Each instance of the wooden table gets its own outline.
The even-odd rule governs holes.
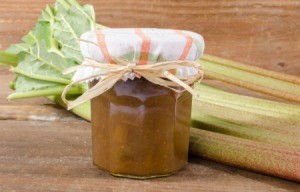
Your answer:
[[[9,82],[14,76],[7,68],[1,67],[0,72],[1,91],[0,96],[0,191],[128,191],[132,192],[137,191],[248,191],[300,191],[299,184],[234,168],[198,158],[191,157],[186,169],[171,177],[141,181],[112,177],[94,167],[91,162],[91,131],[89,123],[73,115],[44,98],[21,100],[8,103],[5,98],[11,92],[8,87]],[[207,52],[213,54],[296,75],[300,74],[299,56],[300,36],[300,1],[258,1],[233,0],[211,1],[151,1],[123,0],[123,6],[116,0],[107,1],[101,0],[80,1],[88,2],[96,6],[98,21],[105,25],[116,27],[165,27],[184,28],[200,32],[206,37]],[[34,24],[41,10],[51,0],[18,0],[14,1],[6,0],[0,0],[0,48],[5,49],[9,44],[17,42]]]

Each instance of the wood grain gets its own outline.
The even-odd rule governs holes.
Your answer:
[[[91,165],[91,135],[90,124],[86,122],[55,122],[29,121],[0,121],[0,191],[79,191],[116,191],[120,192],[125,191],[131,192],[138,191],[160,192],[161,191],[171,192],[178,191],[265,191],[275,191],[279,192],[300,190],[300,186],[298,184],[236,169],[204,160],[191,157],[189,165],[182,171],[171,177],[142,181],[117,178],[110,176]]]
[[[125,191],[136,192],[151,191],[155,192],[164,191],[280,191],[300,191],[299,184],[242,170],[200,159],[191,157],[186,169],[171,177],[142,181],[117,178],[110,176],[94,167],[91,162],[91,132],[89,123],[58,107],[45,98],[36,98],[9,102],[5,99],[11,91],[7,86],[14,76],[6,67],[0,67],[0,169],[0,191],[116,191],[120,192]],[[299,76],[300,72],[300,38],[300,0],[273,0],[268,1],[254,0],[250,1],[242,0],[217,0],[213,1],[195,0],[156,0],[150,1],[128,0],[119,1],[115,0],[106,1],[102,0],[80,0],[81,3],[89,3],[95,5],[98,22],[111,27],[150,27],[177,28],[191,30],[201,33],[206,39],[206,52],[212,54],[254,65]],[[0,49],[4,49],[13,43],[19,42],[21,38],[35,23],[41,11],[48,2],[53,4],[54,0],[0,0]],[[252,95],[243,89],[237,91],[241,93]],[[264,95],[255,95],[260,97]]]
[[[206,43],[206,53],[212,54],[226,58],[278,71],[282,71],[296,76],[300,76],[300,65],[299,61],[300,57],[300,0],[270,0],[266,1],[256,0],[217,0],[213,1],[195,0],[157,0],[151,1],[129,0],[112,0],[108,1],[102,0],[80,0],[81,3],[89,3],[95,6],[98,22],[111,27],[151,27],[174,28],[192,30],[200,33],[205,37]],[[21,0],[17,0],[13,3],[9,0],[1,0],[0,15],[0,49],[6,48],[10,44],[19,41],[21,36],[27,32],[35,23],[41,11],[47,3],[52,3],[54,0],[29,0],[25,1]]]

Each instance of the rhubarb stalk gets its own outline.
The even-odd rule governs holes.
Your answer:
[[[262,173],[299,182],[300,182],[300,151],[280,145],[274,145],[226,135],[222,134],[194,128],[191,128],[190,139],[190,153],[194,155],[202,157],[219,162],[238,167]]]
[[[246,65],[216,57],[215,56],[205,55],[201,60],[201,64],[203,65],[206,78],[210,78],[242,87],[277,97],[296,102],[300,102],[300,78],[281,73],[273,72],[256,67]]]
[[[300,137],[300,106],[288,104],[272,101],[235,94],[216,89],[204,84],[196,85],[195,89],[199,91],[200,97],[193,100],[193,120],[202,119],[197,117],[197,114],[202,113],[220,118],[247,126],[254,126],[274,132],[281,132],[282,134],[296,136]]]
[[[300,150],[300,144],[299,133],[300,131],[296,132],[296,131],[292,134],[275,130],[266,129],[260,126],[254,125],[250,125],[234,122],[208,115],[198,112],[198,113],[193,111],[192,122],[192,126],[201,129],[233,136],[262,142],[271,144],[275,144],[285,146],[296,149]],[[281,129],[284,130],[286,129]]]
[[[18,62],[18,60],[15,54],[8,53],[3,51],[0,51],[0,65],[16,66]]]

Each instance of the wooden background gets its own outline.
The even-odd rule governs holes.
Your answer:
[[[204,160],[191,157],[189,165],[186,169],[171,177],[144,181],[140,181],[116,178],[107,175],[91,165],[91,149],[90,124],[60,108],[44,98],[20,100],[9,103],[5,98],[11,91],[8,87],[9,82],[14,76],[6,67],[0,67],[0,191],[122,191],[244,191],[300,191],[300,186],[295,183],[242,170]],[[300,76],[300,0],[216,0],[212,1],[200,0],[121,0],[81,0],[80,3],[89,3],[95,5],[98,23],[112,27],[156,27],[186,29],[201,33],[206,39],[206,53],[295,75]],[[48,2],[52,4],[53,0],[0,0],[0,49],[4,49],[12,43],[19,42],[22,35],[26,34],[35,23],[41,11]]]
[[[98,23],[112,27],[156,27],[185,29],[195,31],[200,33],[204,36],[206,43],[206,53],[212,54],[278,71],[282,71],[291,74],[300,76],[300,0],[215,0],[211,1],[201,0],[104,0],[80,0],[81,3],[89,3],[95,5]],[[21,35],[26,33],[36,21],[41,9],[48,3],[54,2],[54,0],[1,0],[0,13],[0,48],[4,48],[13,42],[18,42]]]

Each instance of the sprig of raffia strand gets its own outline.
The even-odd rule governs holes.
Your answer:
[[[124,61],[125,60],[116,59],[117,63],[115,64],[105,63],[101,63],[87,58],[84,63],[84,64],[69,68],[63,72],[64,75],[72,73],[82,68],[89,67],[100,70],[97,73],[81,79],[74,81],[66,86],[61,96],[62,100],[67,104],[69,110],[91,99],[96,97],[101,94],[113,87],[123,76],[129,73],[134,73],[138,77],[143,77],[152,83],[160,85],[179,93],[185,90],[189,92],[194,96],[197,96],[197,94],[190,85],[199,80],[203,78],[202,68],[197,62],[185,61],[172,61],[160,62],[152,64],[144,65],[139,65],[135,63]],[[73,85],[91,80],[96,78],[100,80],[92,87],[76,99],[72,101],[66,100],[66,95],[68,91]],[[188,76],[183,79],[181,79],[170,73],[169,70],[182,68],[185,67],[193,67],[198,70],[197,74],[192,76]]]

